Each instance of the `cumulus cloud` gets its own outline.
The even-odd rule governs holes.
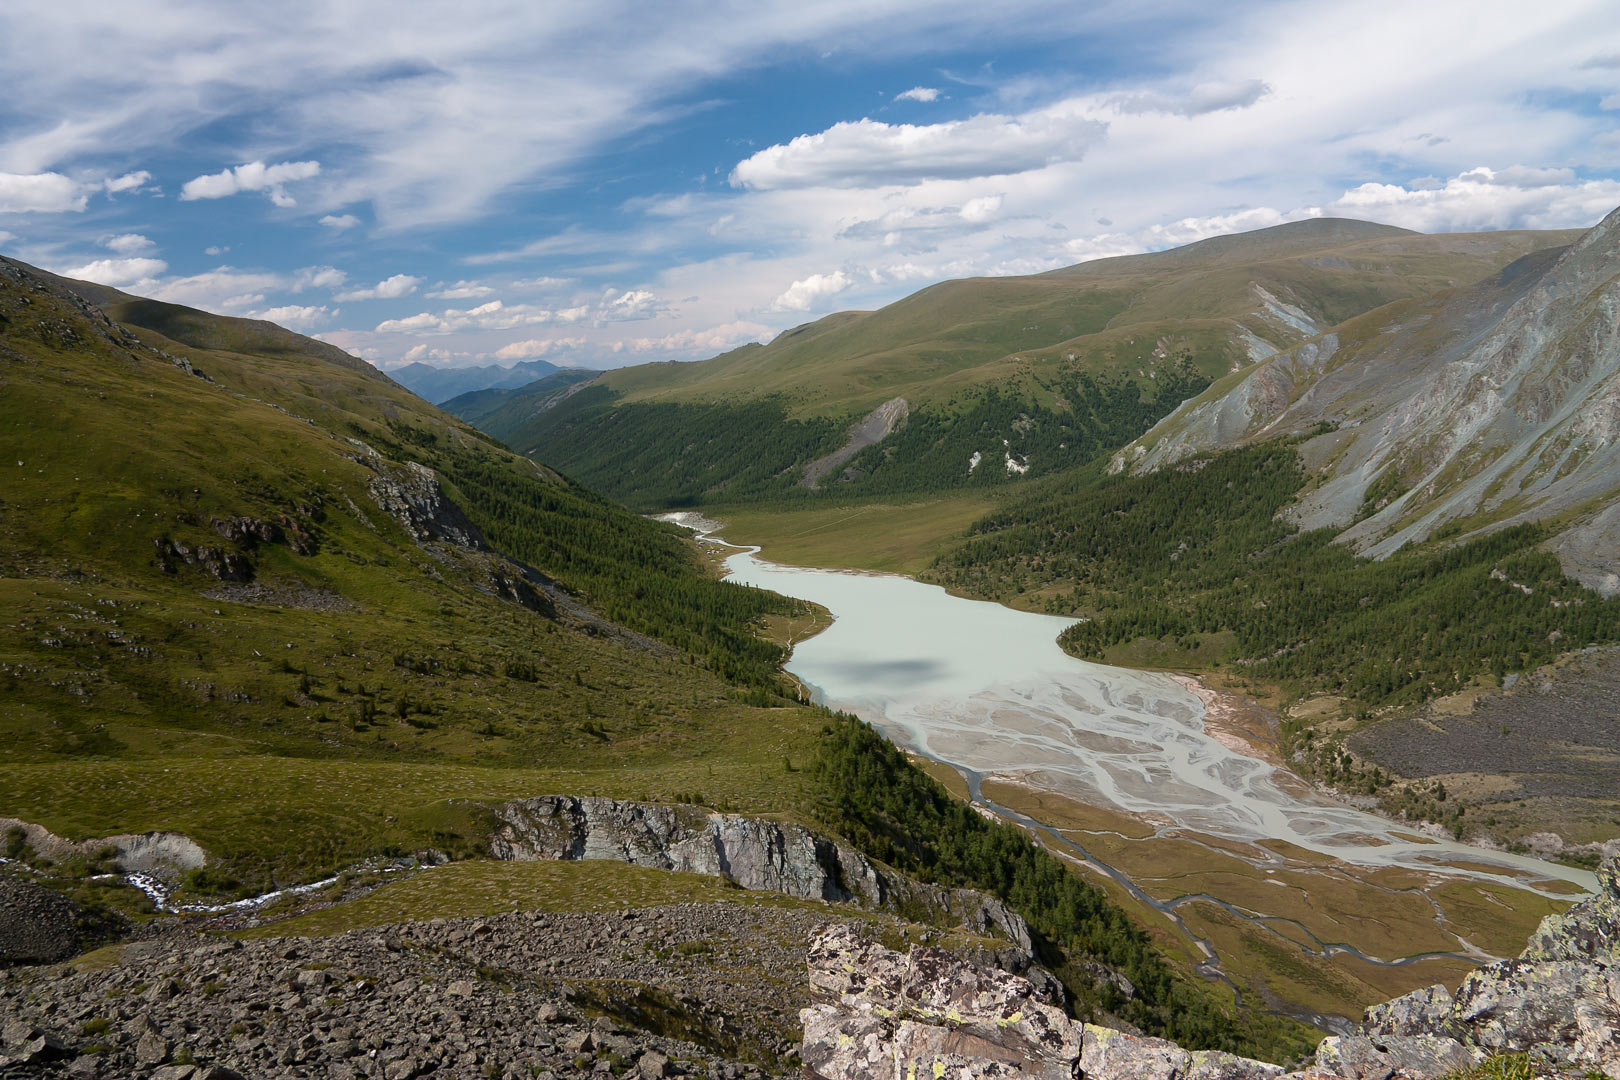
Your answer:
[[[1046,112],[1018,117],[990,114],[931,125],[889,124],[868,119],[838,123],[820,133],[801,135],[786,143],[767,148],[738,163],[730,175],[731,185],[756,191],[810,187],[855,187],[914,183],[931,179],[957,179],[1023,172],[1061,161],[1076,161],[1103,137],[1107,126],[1095,120],[1063,112]]]
[[[1166,223],[1156,223],[1131,233],[1109,233],[1073,239],[1064,244],[1064,252],[1077,262],[1167,249],[1218,236],[1266,228],[1296,220],[1321,216],[1322,210],[1313,207],[1301,208],[1286,213],[1270,207],[1256,207],[1219,215],[1188,217]]]
[[[597,317],[602,321],[626,321],[650,318],[659,311],[658,299],[652,292],[642,289],[626,291],[616,296],[610,296],[601,306]]]
[[[854,283],[841,269],[828,274],[818,273],[792,283],[771,305],[771,311],[809,311],[819,300],[843,291]]]
[[[267,165],[262,161],[254,161],[213,174],[199,176],[183,184],[180,197],[182,201],[225,198],[241,192],[265,191],[276,206],[287,207],[295,205],[295,201],[285,190],[285,184],[311,178],[319,174],[320,166],[318,161],[297,161]]]
[[[78,266],[57,271],[66,277],[94,282],[116,288],[121,288],[153,282],[167,270],[167,263],[161,259],[141,257],[132,258],[100,259]]]
[[[323,306],[309,306],[287,305],[248,313],[249,317],[265,320],[296,330],[308,328],[328,321],[337,314],[336,310]]]
[[[217,256],[229,252],[230,246],[211,245],[205,249],[205,254],[212,256]]]
[[[736,348],[747,343],[770,341],[775,332],[762,324],[740,321],[700,330],[683,330],[659,337],[640,337],[614,343],[612,347],[615,352],[628,351],[634,353],[657,352],[678,352],[710,355]]]
[[[108,178],[103,181],[103,186],[108,194],[115,194],[137,189],[146,184],[151,178],[150,173],[144,170],[127,173],[115,178]]]
[[[1259,78],[1241,81],[1203,83],[1182,94],[1151,92],[1121,95],[1113,99],[1114,106],[1123,113],[1163,113],[1192,117],[1223,111],[1250,107],[1271,93],[1271,87]]]
[[[339,231],[346,230],[357,226],[361,223],[359,218],[352,214],[332,215],[328,214],[319,219],[319,224],[328,228]]]
[[[529,305],[506,305],[497,299],[485,304],[466,309],[446,309],[438,313],[424,312],[398,319],[385,320],[376,326],[376,333],[428,333],[437,334],[477,330],[503,330],[526,326],[551,324],[560,321],[554,311]]]
[[[308,288],[321,288],[334,289],[344,284],[347,279],[347,272],[334,267],[322,265],[301,268],[294,274],[290,284],[291,291],[298,292]]]
[[[940,97],[940,91],[936,88],[917,86],[895,95],[894,101],[934,102]]]
[[[1327,208],[1332,214],[1361,217],[1422,231],[1455,231],[1497,228],[1568,228],[1590,226],[1620,203],[1620,180],[1607,179],[1577,180],[1572,170],[1515,167],[1498,170],[1478,166],[1437,184],[1418,187],[1377,183],[1363,184],[1348,191]]]
[[[133,233],[128,233],[105,237],[100,241],[101,245],[121,255],[130,256],[155,246],[154,242],[144,235]]]
[[[424,295],[428,298],[435,299],[456,300],[479,299],[493,294],[495,290],[491,287],[475,282],[462,280],[450,285],[442,285]]]
[[[263,304],[267,293],[283,290],[288,287],[287,279],[279,274],[238,270],[227,265],[214,270],[183,277],[164,279],[152,287],[143,288],[144,295],[160,300],[227,314],[242,314]]]
[[[561,337],[563,338],[531,339],[511,343],[495,351],[492,355],[497,359],[514,361],[544,357],[560,351],[575,350],[588,345],[587,339],[580,337]]]
[[[396,299],[412,294],[424,282],[422,278],[404,274],[396,274],[379,282],[374,286],[352,290],[339,295],[334,298],[341,302],[380,299]]]
[[[85,189],[65,175],[53,172],[26,175],[0,172],[0,213],[38,212],[42,213],[81,212],[87,207],[88,197]]]
[[[989,221],[997,215],[1002,205],[1003,197],[998,194],[969,199],[960,209],[959,214],[963,221],[973,224],[981,224]]]
[[[0,229],[0,245],[9,244],[18,238],[14,234]]]

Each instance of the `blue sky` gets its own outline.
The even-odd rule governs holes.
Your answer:
[[[48,268],[205,309],[272,319],[343,346],[386,368],[412,358],[452,365],[537,358],[591,367],[703,357],[837,310],[878,306],[945,277],[1029,272],[1322,214],[1366,218],[1426,231],[1587,226],[1620,204],[1620,22],[1607,2],[1239,3],[860,2],[507,4],[67,2],[0,9],[0,251]]]

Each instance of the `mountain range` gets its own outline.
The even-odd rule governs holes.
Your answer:
[[[559,370],[557,366],[542,360],[518,361],[510,366],[490,365],[447,367],[417,361],[389,370],[390,377],[429,402],[440,404],[463,394],[490,389],[515,389],[529,384]]]
[[[1430,236],[1363,221],[1316,219],[1200,242],[1162,253],[1100,260],[1040,275],[943,282],[877,311],[838,313],[781,334],[775,340],[691,364],[655,364],[610,371],[541,409],[527,405],[521,390],[478,420],[485,431],[636,507],[650,508],[718,501],[801,499],[817,491],[885,494],[994,486],[1064,471],[1108,454],[1210,386],[1382,306],[1473,284],[1529,254],[1569,244],[1579,233],[1514,231]]]

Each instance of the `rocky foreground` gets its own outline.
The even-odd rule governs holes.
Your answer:
[[[1039,968],[1017,976],[1018,949],[967,955],[924,944],[897,951],[908,928],[889,915],[838,919],[801,904],[691,904],[590,914],[518,913],[482,919],[436,920],[320,938],[225,939],[178,930],[60,964],[14,968],[0,975],[0,1076],[151,1077],[167,1080],[316,1077],[444,1078],[703,1077],[712,1080],[798,1075],[810,1080],[1029,1078],[1078,1080],[1433,1080],[1503,1053],[1528,1054],[1537,1076],[1581,1078],[1620,1075],[1620,860],[1603,868],[1599,894],[1542,925],[1522,955],[1472,972],[1455,992],[1438,985],[1370,1009],[1358,1034],[1324,1040],[1311,1063],[1297,1071],[1228,1054],[1198,1051],[1071,1019]]]
[[[1562,915],[1546,919],[1521,956],[1471,972],[1454,994],[1442,985],[1427,988],[1370,1009],[1358,1034],[1324,1039],[1309,1067],[1297,1071],[1224,1053],[1188,1051],[1172,1043],[1072,1020],[1053,1000],[1024,978],[964,962],[939,948],[914,948],[906,956],[865,939],[847,925],[818,929],[810,949],[809,980],[818,1002],[804,1011],[803,1075],[814,1080],[862,1080],[879,1077],[967,1080],[1016,1077],[1058,1080],[1430,1080],[1478,1065],[1496,1054],[1527,1054],[1534,1075],[1583,1078],[1620,1075],[1620,860],[1604,867],[1598,894]]]

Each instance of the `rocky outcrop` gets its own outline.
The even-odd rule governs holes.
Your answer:
[[[914,949],[905,956],[864,939],[848,926],[827,926],[811,940],[808,979],[818,1002],[800,1014],[804,1029],[802,1059],[811,1080],[844,1080],[878,1075],[968,1078],[1024,1076],[1098,1080],[1259,1080],[1283,1075],[1278,1066],[1224,1054],[1190,1052],[1162,1040],[1141,1038],[1070,1019],[1034,985],[1010,973],[974,965],[937,949]],[[1468,975],[1454,994],[1444,986],[1427,987],[1369,1009],[1358,1032],[1324,1039],[1306,1071],[1286,1074],[1293,1080],[1434,1080],[1503,1054],[1527,1054],[1538,1077],[1620,1076],[1620,859],[1602,869],[1598,893],[1561,915],[1546,918],[1520,957],[1482,967]]]
[[[1051,987],[1059,986],[1049,973],[1033,966],[1033,944],[1026,921],[995,898],[975,891],[924,884],[877,866],[856,850],[794,824],[713,812],[696,806],[646,804],[601,797],[543,796],[499,806],[489,850],[497,858],[516,861],[598,859],[628,862],[647,867],[725,877],[744,888],[877,909],[928,911],[932,917],[950,920],[979,935],[1005,939],[1011,947],[999,957]]]
[[[1590,1070],[1620,1076],[1620,860],[1610,860],[1599,873],[1599,891],[1564,914],[1545,918],[1520,957],[1487,965],[1469,974],[1454,994],[1442,986],[1427,987],[1368,1010],[1359,1035],[1325,1041],[1318,1054],[1317,1066],[1349,1076],[1366,1074],[1381,1062],[1403,1062],[1408,1076],[1439,1076],[1459,1062],[1504,1053],[1527,1054],[1545,1070],[1585,1075]]]
[[[489,548],[480,530],[453,501],[446,497],[433,470],[417,462],[409,462],[400,468],[389,466],[376,456],[363,462],[376,471],[368,485],[370,494],[379,507],[397,520],[416,543],[442,541],[470,551],[485,551]]]
[[[815,490],[821,480],[839,468],[863,450],[880,442],[895,430],[903,426],[909,414],[909,404],[904,397],[896,397],[879,406],[849,429],[847,442],[840,449],[804,465],[800,484]]]
[[[0,834],[9,842],[14,838],[20,844],[19,853],[53,863],[62,863],[76,856],[93,859],[105,852],[118,872],[172,878],[186,871],[202,867],[208,858],[205,850],[187,836],[174,832],[158,831],[136,834],[120,834],[71,842],[38,824],[0,816]]]
[[[955,1080],[1021,1077],[1056,1080],[1268,1080],[1283,1073],[1278,1066],[1223,1053],[1187,1051],[1167,1041],[1136,1036],[1074,1020],[1034,983],[1008,972],[976,965],[941,949],[920,946],[903,955],[865,939],[849,926],[826,926],[813,935],[809,953],[809,981],[816,1003],[801,1012],[805,1038],[800,1053],[807,1080],[864,1080],[875,1077],[949,1077]]]

